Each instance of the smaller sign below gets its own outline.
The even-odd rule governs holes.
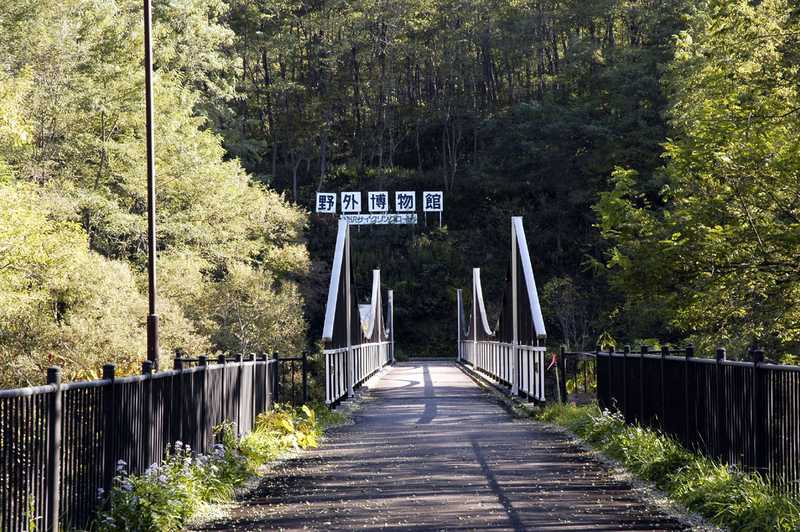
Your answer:
[[[396,212],[416,212],[416,193],[413,191],[398,191],[394,194],[396,195],[395,208]]]
[[[423,212],[443,212],[443,192],[439,191],[424,191],[423,194]]]
[[[368,199],[369,203],[368,206],[370,212],[378,212],[380,213],[387,212],[389,207],[388,192],[368,192]]]
[[[322,193],[318,192],[316,195],[316,213],[332,214],[336,213],[336,193]]]
[[[413,224],[417,223],[417,214],[359,214],[357,215],[342,215],[340,218],[351,225],[390,225]]]
[[[341,192],[341,213],[361,213],[361,191],[358,192]]]

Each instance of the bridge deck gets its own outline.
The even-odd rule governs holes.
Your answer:
[[[263,482],[255,497],[236,510],[232,520],[208,528],[220,530],[298,529],[495,530],[673,530],[686,528],[647,503],[628,483],[615,480],[604,467],[559,432],[537,423],[516,421],[454,365],[446,362],[403,363],[393,367],[369,394],[353,425],[337,430],[323,447],[287,464]]]

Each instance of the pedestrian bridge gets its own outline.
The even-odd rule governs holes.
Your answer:
[[[465,312],[465,297],[461,288],[457,292],[457,306],[455,314],[454,333],[458,360],[489,376],[509,389],[510,393],[541,402],[545,402],[544,369],[546,332],[531,259],[521,217],[512,217],[510,227],[510,257],[499,315],[492,329],[484,302],[480,267],[473,268],[469,313]],[[374,270],[370,302],[357,306],[354,295],[351,262],[351,241],[347,222],[340,219],[332,266],[323,333],[325,364],[326,403],[334,405],[345,398],[353,396],[354,390],[383,367],[394,362],[394,323],[393,290],[386,291],[385,306],[379,269]]]
[[[459,360],[395,363],[393,293],[382,290],[380,271],[374,270],[370,300],[358,306],[353,294],[348,223],[339,224],[323,331],[325,399],[334,407],[370,379],[365,402],[352,425],[340,430],[322,447],[267,478],[256,496],[237,510],[231,521],[213,523],[212,530],[316,529],[320,530],[385,529],[529,529],[533,530],[596,529],[671,529],[683,526],[660,513],[561,432],[533,422],[517,423],[475,380],[487,377],[513,394],[538,403],[548,400],[544,384],[546,333],[521,217],[512,218],[509,231],[510,253],[502,301],[495,321],[487,314],[479,268],[473,270],[471,291],[457,293],[453,325],[453,349]],[[199,453],[209,453],[217,439],[214,429],[225,421],[243,435],[252,430],[257,416],[279,402],[307,400],[307,356],[259,355],[176,357],[173,370],[154,372],[151,364],[144,363],[141,375],[118,377],[112,364],[103,367],[103,379],[62,384],[57,367],[48,371],[48,385],[0,391],[0,531],[30,530],[31,521],[43,530],[82,529],[91,526],[98,505],[97,490],[109,490],[120,460],[131,474],[141,474],[163,458],[165,446],[180,440]],[[301,396],[296,395],[295,379],[302,374]]]

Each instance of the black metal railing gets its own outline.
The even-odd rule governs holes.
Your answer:
[[[120,459],[130,473],[141,473],[151,464],[160,462],[166,446],[177,441],[188,443],[195,452],[206,453],[215,442],[213,428],[225,421],[232,422],[240,435],[252,430],[257,414],[269,410],[277,401],[298,403],[307,399],[308,365],[306,355],[294,358],[266,357],[219,357],[213,362],[204,357],[174,359],[174,370],[154,373],[150,362],[144,362],[141,376],[116,377],[114,365],[105,365],[102,380],[62,384],[58,368],[48,370],[48,385],[0,391],[0,531],[37,529],[52,530],[58,527],[81,528],[89,524],[96,508],[99,490],[109,490]],[[294,386],[295,379],[299,379],[303,385]]]
[[[276,374],[277,379],[275,388],[276,402],[281,402],[299,405],[308,402],[309,394],[309,365],[307,353],[303,353],[300,357],[286,357],[282,358],[274,355],[279,364],[279,370]]]
[[[636,423],[657,429],[676,438],[687,447],[748,471],[757,471],[770,480],[773,485],[787,492],[800,494],[800,367],[767,362],[762,350],[751,350],[750,361],[727,361],[725,349],[718,348],[713,358],[698,358],[692,345],[682,349],[661,348],[657,353],[644,345],[637,353],[628,347],[622,352],[598,350],[594,353],[565,353],[563,359],[580,356],[595,359],[597,400],[601,407],[619,411],[628,423]]]
[[[571,352],[566,351],[566,348],[562,347],[557,362],[557,371],[552,372],[557,384],[557,398],[561,403],[572,402],[580,404],[589,402],[595,398],[597,389],[597,383],[596,379],[597,369],[595,353]]]

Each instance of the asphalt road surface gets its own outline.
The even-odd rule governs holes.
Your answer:
[[[608,468],[583,450],[565,433],[537,422],[516,420],[489,394],[483,391],[453,363],[435,361],[397,364],[366,394],[362,408],[355,416],[355,424],[335,430],[321,448],[279,465],[248,500],[234,510],[229,520],[208,524],[205,530],[606,530],[682,530],[687,526],[665,515],[627,482],[614,479]]]

